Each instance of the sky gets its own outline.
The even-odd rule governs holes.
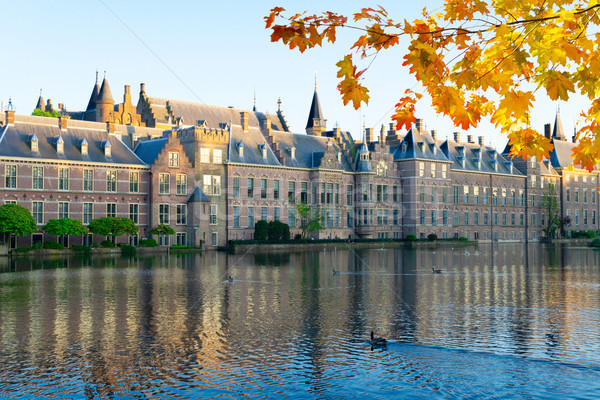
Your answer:
[[[263,19],[274,6],[281,6],[294,13],[308,10],[312,13],[329,10],[348,15],[365,7],[383,6],[397,21],[418,18],[424,5],[430,10],[438,8],[442,1],[312,1],[259,0],[248,2],[223,0],[218,2],[173,0],[169,1],[59,0],[50,2],[13,1],[2,5],[4,39],[2,43],[3,61],[0,65],[0,100],[6,105],[10,97],[18,115],[32,113],[42,88],[44,100],[51,99],[54,107],[63,102],[69,110],[85,110],[98,70],[101,80],[105,70],[115,102],[122,102],[124,85],[131,85],[133,104],[137,103],[140,82],[146,83],[146,93],[150,96],[252,110],[255,94],[257,111],[276,112],[278,97],[282,102],[282,109],[292,132],[304,133],[316,80],[318,93],[328,129],[338,126],[358,139],[362,136],[362,126],[374,128],[377,133],[382,124],[389,125],[394,105],[406,88],[419,89],[406,68],[401,65],[406,45],[379,54],[365,75],[371,98],[369,104],[360,110],[344,105],[337,90],[336,63],[347,54],[355,36],[349,31],[338,33],[338,42],[301,53],[271,41]],[[485,142],[502,149],[508,140],[490,124],[485,122],[467,132],[454,127],[449,119],[437,116],[425,98],[417,107],[417,117],[423,118],[427,127],[438,131],[439,137],[451,136],[456,131],[486,137]],[[532,116],[532,126],[542,132],[544,123],[553,123],[558,105],[539,95]],[[571,135],[579,114],[585,107],[585,101],[575,98],[559,105],[565,133]]]

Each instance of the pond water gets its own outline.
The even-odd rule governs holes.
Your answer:
[[[108,258],[85,257],[0,259],[0,397],[19,399],[55,398],[184,399],[211,398],[415,398],[600,398],[600,252],[588,248],[541,245],[501,244],[464,247],[441,246],[360,248],[339,245],[320,250],[262,251],[256,246],[238,249],[238,254],[210,253]],[[371,349],[368,339],[371,330],[389,340],[387,347]],[[432,267],[443,270],[433,275]]]

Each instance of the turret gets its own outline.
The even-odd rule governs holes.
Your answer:
[[[38,109],[43,111],[45,108],[44,101],[42,95],[42,89],[40,89],[40,95],[38,99],[37,103],[35,107],[35,109]]]
[[[96,102],[98,98],[99,92],[98,77],[98,73],[96,70],[96,79],[89,101],[86,110],[86,112],[97,109],[96,108]]]
[[[111,113],[113,113],[115,103],[112,97],[112,95],[105,75],[102,85],[101,85],[96,102],[96,122],[105,122],[109,121]]]
[[[366,137],[363,132],[363,142],[359,150],[357,155],[356,166],[356,172],[372,172],[370,160],[368,147],[366,141]]]
[[[558,109],[556,113],[556,114],[553,131],[552,134],[552,138],[560,140],[566,140],[566,137],[563,130],[562,122],[560,116],[560,110]]]
[[[315,89],[310,110],[306,127],[306,131],[308,135],[321,136],[326,128],[326,123],[321,109],[315,83]]]

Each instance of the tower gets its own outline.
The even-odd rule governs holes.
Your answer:
[[[98,76],[98,71],[96,71],[96,79],[89,101],[87,107],[85,111],[88,112],[96,109],[96,102],[98,98],[99,93]]]
[[[115,103],[112,97],[110,89],[107,80],[105,76],[99,91],[98,96],[96,102],[96,122],[105,122],[109,121],[111,113],[114,111],[114,105]]]
[[[316,83],[315,84],[315,89],[312,101],[307,123],[306,128],[306,133],[309,135],[321,136],[326,128],[326,122],[323,116],[317,92]]]
[[[561,110],[557,109],[554,125],[552,134],[552,138],[560,140],[566,140],[566,137],[563,130],[562,122],[560,116],[560,111]]]

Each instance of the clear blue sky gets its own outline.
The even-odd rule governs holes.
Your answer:
[[[304,132],[317,70],[319,96],[329,129],[336,123],[359,139],[362,120],[378,132],[382,123],[388,124],[394,104],[405,88],[414,86],[414,81],[401,65],[404,48],[400,46],[379,56],[365,76],[371,97],[370,105],[357,112],[350,106],[344,107],[338,92],[335,63],[346,54],[351,43],[349,34],[340,34],[338,43],[301,54],[269,40],[270,32],[264,29],[264,17],[272,7],[280,5],[291,11],[334,11],[349,14],[365,6],[383,5],[396,20],[416,18],[425,4],[432,9],[441,2],[383,1],[379,2],[305,1],[258,0],[253,2],[223,1],[215,2],[174,0],[170,1],[61,0],[54,2],[5,2],[2,7],[3,29],[0,98],[5,104],[11,96],[18,114],[30,114],[42,88],[44,99],[50,98],[56,107],[60,101],[71,110],[85,109],[94,81],[96,70],[106,71],[113,96],[118,103],[122,100],[124,84],[131,84],[134,104],[138,101],[139,83],[146,82],[146,92],[151,96],[251,109],[255,90],[258,110],[274,112],[277,107],[277,99],[281,96],[283,109],[293,132]],[[424,100],[417,110],[429,129],[436,129],[442,137],[456,130],[448,120],[436,116]],[[541,98],[532,116],[534,127],[541,131],[544,123],[554,121],[556,105]],[[572,134],[574,123],[583,106],[581,100],[561,104],[561,114],[566,134]],[[483,125],[469,133],[486,136],[486,141],[502,148],[507,140],[488,124]]]

